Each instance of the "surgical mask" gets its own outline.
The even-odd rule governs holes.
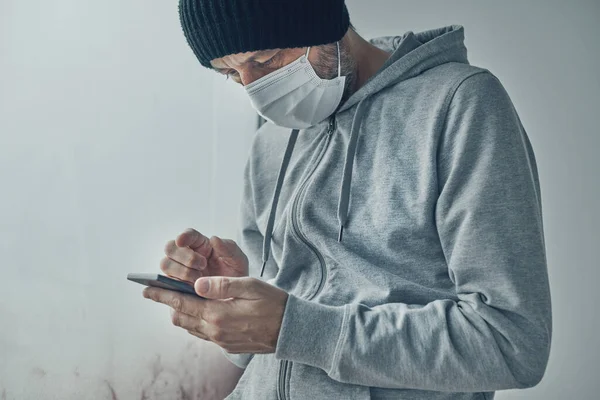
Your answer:
[[[346,76],[341,76],[341,62],[339,42],[337,42],[338,54],[338,76],[331,80],[322,79],[316,73],[308,59],[310,46],[307,50],[306,54],[290,64],[267,75],[245,86],[253,106],[261,116],[277,125],[293,129],[304,129],[316,125],[331,116],[340,104],[344,92]]]

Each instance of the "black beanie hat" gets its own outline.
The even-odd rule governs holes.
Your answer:
[[[348,11],[343,0],[179,0],[179,12],[181,24],[188,43],[203,66],[210,68],[210,60],[237,53],[284,48],[292,48],[314,46],[336,42],[346,34],[350,23]]]

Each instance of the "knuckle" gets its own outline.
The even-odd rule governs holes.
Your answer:
[[[174,312],[171,317],[172,324],[176,326],[181,326],[182,322],[181,321],[181,313],[177,312]]]
[[[162,258],[160,264],[160,269],[164,272],[165,272],[169,269],[170,263],[170,259],[167,257]]]
[[[172,298],[170,302],[170,306],[175,310],[179,312],[182,311],[183,306],[183,302],[182,301],[179,297],[176,296]]]
[[[202,319],[211,325],[214,325],[214,321],[216,318],[216,317],[215,313],[205,311],[202,316]]]
[[[193,252],[190,257],[189,262],[189,267],[194,268],[194,267],[199,268],[204,264],[202,256],[195,252]]]
[[[204,320],[210,325],[214,328],[218,328],[216,329],[222,328],[225,324],[225,316],[217,312],[209,312],[211,313],[206,313],[203,317]]]
[[[186,268],[182,274],[182,279],[189,282],[192,282],[196,279],[192,270],[188,268]]]
[[[176,245],[174,240],[169,240],[165,246],[164,251],[166,255],[172,255],[176,246]]]
[[[220,278],[218,282],[218,286],[217,288],[219,293],[226,293],[229,291],[231,283],[229,279],[225,278]]]
[[[183,233],[184,234],[198,234],[198,231],[196,229],[192,228],[190,228],[186,229]]]
[[[225,322],[224,318],[220,315],[216,314],[214,315],[213,315],[210,323],[217,328],[221,328],[224,326]]]
[[[179,279],[189,286],[191,286],[191,289],[194,289],[195,282],[198,278],[198,276],[192,271],[186,271],[185,274],[186,275]]]

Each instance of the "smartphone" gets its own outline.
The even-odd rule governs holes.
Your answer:
[[[134,282],[139,283],[146,286],[155,287],[171,290],[194,295],[201,298],[205,298],[198,295],[190,284],[159,274],[147,273],[128,273],[127,279]]]

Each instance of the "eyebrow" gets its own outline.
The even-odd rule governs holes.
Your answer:
[[[255,62],[257,58],[263,56],[264,54],[274,50],[263,50],[265,51],[260,51],[244,60],[242,63]],[[217,67],[213,66],[212,68],[217,71],[220,72],[230,70],[233,68],[229,67]],[[279,54],[280,50],[276,50],[269,59],[274,57],[278,54]],[[261,64],[263,63],[258,63]]]

